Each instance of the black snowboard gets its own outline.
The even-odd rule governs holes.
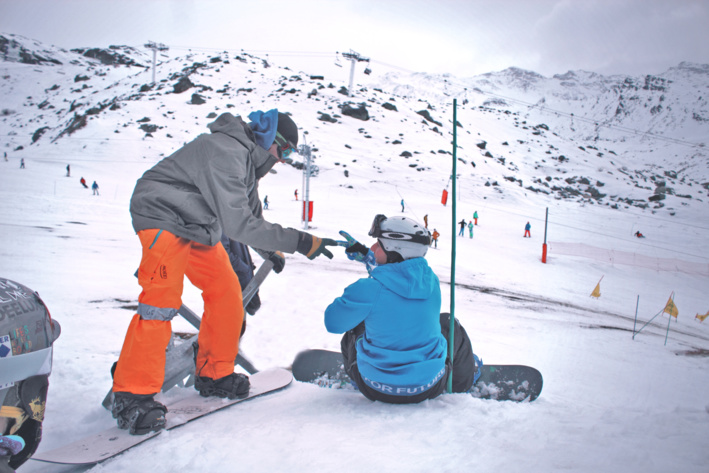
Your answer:
[[[483,365],[480,376],[471,390],[471,394],[476,398],[491,399],[501,401],[508,400],[518,402],[532,402],[540,395],[543,385],[543,379],[541,374],[537,369],[522,365]],[[350,379],[344,370],[342,353],[318,349],[301,351],[296,357],[293,363],[292,368],[294,378],[299,381],[313,383],[323,387],[334,388],[343,388],[352,387]]]

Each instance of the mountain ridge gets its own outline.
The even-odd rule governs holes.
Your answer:
[[[709,108],[701,88],[707,89],[709,66],[684,62],[658,76],[604,76],[591,72],[571,71],[549,78],[516,67],[463,80],[449,75],[389,73],[356,86],[352,97],[340,82],[286,69],[247,52],[189,53],[185,56],[161,57],[156,70],[158,81],[152,85],[152,68],[143,67],[147,54],[132,47],[83,48],[66,51],[12,35],[0,36],[0,44],[11,44],[27,57],[44,57],[47,61],[31,65],[5,59],[0,90],[15,101],[2,111],[1,125],[11,153],[29,157],[81,139],[88,154],[100,157],[102,147],[129,141],[156,159],[169,154],[169,150],[205,131],[206,125],[221,113],[262,107],[297,110],[297,121],[306,140],[315,140],[315,161],[320,169],[340,170],[343,187],[354,187],[359,166],[393,171],[397,179],[408,181],[421,178],[421,172],[447,176],[449,165],[443,158],[451,155],[452,99],[458,100],[458,158],[476,186],[492,187],[500,197],[525,194],[621,208],[636,207],[673,214],[692,199],[703,205],[709,185],[709,167],[704,140],[709,134]],[[119,62],[105,62],[105,53],[120,53]],[[61,56],[67,61],[60,64],[50,59]],[[387,133],[393,127],[400,129],[394,137]]]

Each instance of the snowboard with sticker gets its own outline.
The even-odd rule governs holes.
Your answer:
[[[291,374],[288,370],[277,368],[259,372],[250,376],[251,387],[247,397],[233,400],[214,397],[201,397],[195,389],[184,388],[190,392],[187,396],[168,404],[167,423],[165,430],[170,430],[217,411],[241,402],[278,391],[288,386],[293,379]],[[52,463],[80,465],[98,463],[115,456],[160,434],[160,432],[153,432],[143,435],[130,435],[127,430],[121,430],[117,426],[79,440],[71,444],[48,451],[40,451],[33,456],[32,460]]]
[[[542,390],[543,384],[542,374],[535,368],[522,365],[482,365],[480,376],[472,388],[470,392],[475,398],[489,399],[501,401],[530,402],[538,398]],[[318,349],[301,351],[293,361],[292,370],[294,378],[299,381],[313,383],[323,387],[342,389],[355,389],[344,369],[342,353]]]

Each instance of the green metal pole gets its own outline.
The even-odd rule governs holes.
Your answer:
[[[457,231],[456,230],[457,221],[456,214],[456,179],[457,159],[456,155],[457,147],[457,100],[453,98],[453,144],[452,185],[452,229],[451,274],[450,297],[450,321],[448,346],[449,350],[449,357],[452,364],[454,359],[454,337],[455,315],[455,271]],[[447,388],[448,392],[452,394],[453,374],[452,369],[448,379]]]

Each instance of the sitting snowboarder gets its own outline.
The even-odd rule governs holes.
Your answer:
[[[645,237],[641,232],[637,231],[636,231],[634,235],[635,236],[638,238],[645,238]]]
[[[429,231],[410,218],[376,215],[369,234],[378,239],[371,249],[348,237],[346,253],[350,259],[368,262],[372,258],[366,256],[373,252],[375,263],[368,278],[360,279],[349,286],[325,311],[325,326],[330,333],[345,333],[340,343],[346,372],[366,398],[391,403],[414,403],[434,398],[445,391],[449,374],[453,373],[453,392],[466,392],[470,390],[479,372],[480,363],[473,353],[470,341],[463,327],[455,320],[454,339],[455,347],[453,364],[449,359],[447,336],[450,326],[449,314],[440,314],[441,302],[440,282],[424,258],[432,240]]]

